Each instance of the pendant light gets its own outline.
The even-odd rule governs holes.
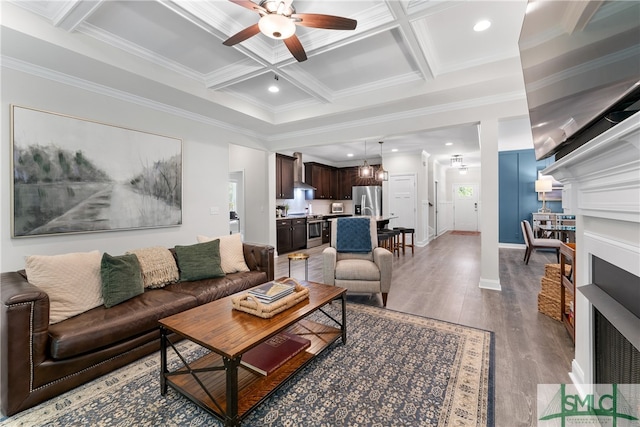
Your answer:
[[[462,155],[453,155],[450,160],[451,163],[451,167],[455,167],[459,168],[463,166],[463,160]]]
[[[361,178],[372,178],[373,176],[373,169],[368,163],[366,157],[367,157],[366,152],[366,139],[365,142],[365,153],[363,165],[360,166],[358,170],[358,177]]]
[[[384,170],[383,166],[382,155],[382,147],[383,141],[379,141],[380,147],[380,154],[381,160],[379,169],[376,172],[376,180],[379,181],[388,181],[389,177],[389,176],[388,172]]]

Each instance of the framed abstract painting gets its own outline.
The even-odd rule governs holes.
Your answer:
[[[182,140],[174,138],[61,114],[13,105],[11,109],[11,156],[12,184],[11,188],[12,224],[12,238],[22,237],[179,226],[182,222]]]

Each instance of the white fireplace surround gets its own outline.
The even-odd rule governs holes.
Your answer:
[[[565,213],[576,214],[576,286],[583,286],[591,283],[591,255],[594,255],[635,275],[640,277],[640,112],[632,116],[554,163],[543,171],[563,183],[563,206]],[[576,292],[575,315],[575,355],[570,376],[578,388],[584,390],[581,385],[594,383],[593,355],[593,312],[591,303],[581,292]]]

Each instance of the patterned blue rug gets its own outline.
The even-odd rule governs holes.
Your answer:
[[[314,360],[253,412],[242,422],[245,426],[493,426],[493,337],[491,332],[370,306],[347,304],[347,345],[336,344]],[[158,352],[31,409],[8,418],[0,418],[1,426],[222,426],[220,422],[170,388],[166,396],[161,396],[159,382],[160,360]],[[178,347],[192,359],[206,352],[193,343],[181,342]],[[328,310],[339,317],[340,304],[332,304]],[[176,356],[170,359],[170,370],[179,367]]]

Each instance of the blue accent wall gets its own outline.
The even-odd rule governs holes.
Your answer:
[[[503,151],[499,153],[499,243],[517,243],[524,244],[520,222],[525,219],[532,221],[532,213],[537,211],[542,205],[535,191],[535,182],[538,172],[554,162],[553,158],[536,161],[534,149],[526,150]],[[547,207],[553,212],[562,212],[561,202],[546,202]]]

